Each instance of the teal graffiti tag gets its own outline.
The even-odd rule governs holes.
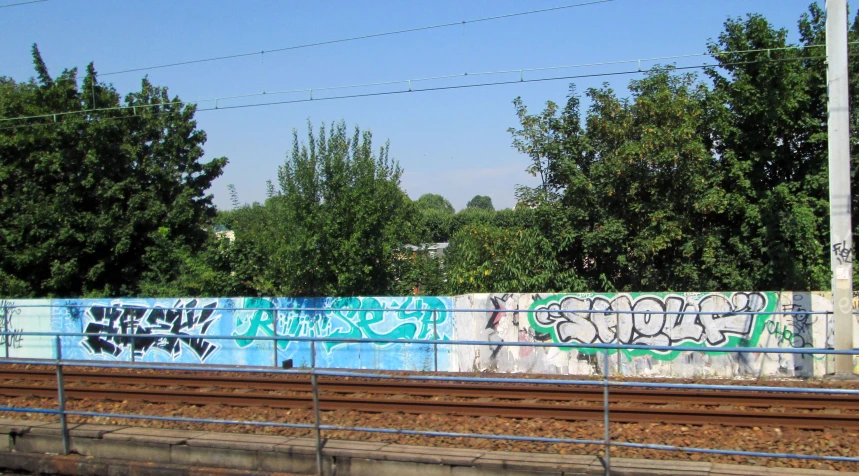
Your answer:
[[[400,302],[392,301],[387,307],[377,299],[371,298],[343,298],[333,301],[331,307],[337,309],[325,312],[331,319],[332,330],[328,337],[337,338],[402,339],[427,339],[432,337],[434,328],[433,319],[436,327],[447,319],[447,312],[442,301],[434,297],[415,298],[409,297]],[[394,325],[387,332],[373,328],[386,324],[386,314],[391,315]],[[324,349],[329,350],[345,343],[333,342],[325,342]],[[335,326],[336,323],[346,327]],[[379,346],[389,345],[380,343]]]
[[[794,332],[782,323],[770,320],[766,324],[766,328],[769,334],[775,336],[777,345],[787,344],[789,347],[798,348],[804,348],[813,347],[812,343],[806,341],[804,336]]]
[[[232,334],[234,336],[249,337],[261,336],[274,336],[274,316],[276,311],[259,309],[252,311],[234,311],[236,316],[235,329]],[[242,307],[249,308],[270,308],[274,307],[269,299],[259,298],[250,298],[245,300]],[[241,349],[249,346],[255,341],[252,339],[236,339],[236,343]]]
[[[436,297],[424,297],[414,299],[414,308],[411,307],[413,297],[408,297],[401,306],[402,310],[397,313],[398,318],[403,319],[407,319],[414,318],[420,322],[420,330],[418,334],[414,339],[428,339],[433,338],[435,329],[447,320],[447,311],[442,301]]]
[[[278,328],[280,336],[322,337],[328,335],[329,318],[314,311],[314,315],[309,315],[306,311],[302,310],[298,312],[292,310],[286,315],[285,319],[280,320]],[[278,349],[285,350],[289,344],[289,340],[279,340],[277,343]]]

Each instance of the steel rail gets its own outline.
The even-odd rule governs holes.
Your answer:
[[[603,390],[597,386],[558,386],[553,387],[545,385],[454,384],[400,381],[396,382],[359,381],[329,378],[319,379],[320,389],[328,393],[349,394],[369,393],[376,394],[422,396],[445,396],[471,398],[484,398],[490,393],[494,399],[526,400],[571,401],[598,401],[602,399]],[[610,396],[612,401],[658,405],[672,403],[695,405],[741,406],[758,408],[787,407],[801,409],[826,409],[859,410],[859,396],[834,395],[827,398],[743,391],[681,391],[622,388],[613,391]],[[235,390],[249,389],[278,391],[311,392],[310,379],[302,376],[289,376],[277,378],[261,378],[233,376],[177,374],[173,375],[129,375],[86,372],[64,372],[66,382],[71,384],[92,383],[198,388],[209,388],[213,387]],[[12,380],[19,379],[54,382],[54,374],[49,371],[24,369],[17,371],[0,370],[0,379]]]
[[[320,399],[320,409],[324,411],[346,410],[376,413],[399,412],[414,414],[446,414],[470,416],[496,416],[508,418],[541,418],[571,421],[590,420],[603,420],[603,406],[582,406],[545,403],[482,401],[460,401],[342,397],[330,395]],[[614,422],[632,423],[653,422],[687,424],[722,424],[736,426],[779,426],[810,429],[837,428],[859,430],[859,414],[847,414],[729,411],[716,409],[704,411],[696,408],[646,408],[626,405],[612,404],[609,409]],[[65,394],[67,399],[110,400],[120,401],[133,400],[154,403],[174,403],[204,405],[220,405],[244,407],[295,408],[309,409],[313,407],[311,396],[256,393],[209,392],[170,390],[67,387]],[[56,398],[56,387],[50,386],[3,384],[0,388],[0,395],[11,397],[23,397]]]
[[[141,370],[198,372],[202,371],[249,375],[308,375],[312,372],[320,376],[358,378],[365,379],[370,378],[382,381],[421,381],[504,384],[549,385],[607,386],[614,388],[634,388],[721,391],[735,391],[741,386],[724,384],[703,384],[599,380],[572,379],[567,376],[556,376],[556,378],[518,378],[512,375],[504,377],[484,377],[435,375],[424,375],[412,373],[404,375],[396,375],[374,370],[324,369],[312,369],[302,368],[284,369],[267,367],[206,364],[173,364],[140,362],[135,363],[112,361],[66,360],[59,362],[63,367],[70,368]],[[748,385],[741,385],[744,391],[758,392],[827,395],[844,395],[859,396],[859,388],[830,388]],[[55,359],[0,359],[0,364],[25,365],[52,368],[58,363]]]

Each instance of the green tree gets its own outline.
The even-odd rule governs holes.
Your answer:
[[[399,295],[406,295],[413,294],[429,296],[437,296],[446,294],[447,288],[443,266],[443,258],[430,255],[426,250],[412,251],[403,250],[398,256],[395,262],[395,282],[392,294]]]
[[[825,43],[824,12],[813,3],[799,23],[801,42],[807,49],[786,49],[749,53],[742,50],[787,48],[787,30],[775,28],[761,15],[750,15],[743,19],[729,19],[725,24],[725,31],[709,46],[720,67],[707,71],[714,83],[714,97],[720,109],[713,123],[717,152],[722,158],[719,163],[728,201],[724,225],[725,241],[743,265],[738,272],[747,288],[766,289],[828,289],[830,283],[828,253],[828,182],[826,132],[826,94],[824,49],[816,46]],[[855,20],[850,33],[850,40],[859,39]],[[850,60],[850,70],[857,73],[857,62]],[[851,87],[852,100],[857,100],[857,88]],[[851,114],[855,125],[857,116],[855,112]],[[854,159],[854,178],[858,168]],[[854,217],[857,203],[854,198]]]
[[[724,201],[708,138],[707,88],[691,75],[679,75],[657,67],[641,80],[630,81],[631,99],[621,99],[607,86],[586,91],[592,104],[583,127],[579,115],[579,100],[573,87],[566,105],[561,111],[552,103],[538,116],[527,115],[520,100],[514,101],[523,129],[512,131],[515,146],[524,151],[541,151],[530,155],[535,167],[539,158],[550,173],[538,189],[519,188],[519,195],[534,207],[532,215],[557,256],[559,281],[553,285],[566,290],[654,290],[719,288],[716,264],[706,262],[707,257],[719,254],[720,244],[713,215],[718,213]],[[528,130],[546,131],[537,135]]]
[[[448,288],[451,293],[491,292],[495,293],[508,292],[542,292],[559,290],[557,283],[560,270],[553,251],[551,242],[535,229],[509,228],[505,229],[484,225],[469,225],[460,230],[452,239],[445,255],[445,269],[447,273]]]
[[[440,195],[428,193],[421,196],[415,203],[423,222],[423,227],[424,231],[421,234],[421,240],[425,242],[445,242],[449,240],[454,212],[454,208],[447,199]]]
[[[426,209],[419,212],[423,223],[423,231],[421,241],[430,243],[447,242],[452,234],[452,230],[455,224],[456,215],[437,209]]]
[[[494,211],[494,206],[493,206],[491,198],[487,196],[475,195],[468,203],[466,207],[468,209],[478,209],[483,210]]]
[[[431,210],[437,210],[445,213],[452,214],[455,212],[454,208],[450,202],[442,196],[438,194],[427,193],[421,196],[416,202],[417,207],[422,211]]]
[[[790,48],[785,29],[777,29],[758,14],[726,21],[724,32],[708,47],[718,63],[706,71],[713,85],[710,89],[694,77],[655,67],[644,79],[630,82],[630,98],[623,99],[606,87],[586,91],[592,105],[581,122],[578,99],[573,90],[563,111],[551,101],[541,114],[530,115],[520,99],[513,101],[522,128],[511,130],[514,147],[531,159],[527,171],[541,178],[540,187],[517,189],[521,210],[532,209],[537,228],[553,243],[561,273],[567,273],[571,284],[584,282],[587,290],[828,289],[828,205],[826,143],[826,84],[822,45],[825,41],[824,11],[814,3],[799,22],[801,48]],[[859,63],[851,59],[851,101],[859,101]],[[859,20],[854,19],[849,35],[850,42],[859,40]],[[852,111],[851,122],[859,128],[859,112]],[[853,216],[859,212],[859,199],[853,196]],[[859,160],[854,160],[853,178],[859,173]]]
[[[66,70],[55,78],[51,76],[35,45],[32,52],[37,79],[19,83],[9,78],[0,78],[0,118],[10,119],[25,116],[43,116],[25,121],[4,121],[0,130],[0,275],[0,294],[12,296],[134,295],[140,293],[147,275],[169,282],[181,269],[164,264],[175,262],[176,253],[196,253],[207,241],[206,227],[216,211],[207,192],[213,180],[219,176],[227,162],[225,157],[202,163],[205,133],[197,129],[194,117],[195,108],[168,96],[167,89],[142,80],[141,89],[122,98],[111,86],[98,82],[95,68],[90,64],[79,87],[76,69]],[[123,105],[124,109],[99,110]]]
[[[250,284],[243,281],[241,275],[234,272],[235,264],[242,262],[236,252],[240,249],[231,244],[229,240],[219,236],[210,229],[205,245],[194,253],[186,247],[177,249],[165,240],[159,243],[163,251],[159,258],[148,264],[141,283],[140,295],[158,297],[195,296],[203,297],[236,296],[244,296],[257,294]]]
[[[353,135],[349,137],[344,121],[327,128],[323,124],[315,135],[309,123],[307,141],[302,144],[294,130],[293,148],[278,173],[279,191],[263,205],[240,208],[234,221],[238,262],[235,270],[243,282],[249,282],[260,294],[302,296],[388,295],[395,286],[397,250],[417,238],[417,208],[399,186],[402,171],[397,162],[389,158],[387,144],[373,154],[371,134],[356,127]]]

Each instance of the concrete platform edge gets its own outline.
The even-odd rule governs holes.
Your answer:
[[[283,474],[316,474],[314,445],[311,439],[248,434],[205,432],[181,432],[138,427],[87,424],[84,431],[71,431],[71,449],[74,455],[62,456],[62,441],[58,430],[44,422],[0,419],[0,469],[49,474],[92,476],[123,474],[161,474],[192,475],[212,474],[257,476]],[[601,458],[585,455],[538,454],[409,446],[365,441],[327,440],[323,453],[324,474],[330,476],[441,475],[445,476],[604,475],[605,471]],[[859,473],[717,464],[683,461],[612,458],[612,474],[635,476],[703,475],[716,476],[829,476],[842,475],[859,476]]]

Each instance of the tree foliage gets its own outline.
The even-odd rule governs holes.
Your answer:
[[[66,70],[52,78],[35,45],[32,56],[38,79],[20,83],[0,77],[0,117],[45,116],[0,130],[0,283],[0,294],[15,296],[136,295],[146,281],[171,281],[182,271],[176,265],[182,255],[196,253],[206,242],[205,226],[216,212],[206,191],[228,161],[224,158],[201,163],[206,134],[196,128],[193,106],[184,106],[177,97],[170,98],[166,89],[142,80],[141,89],[122,98],[111,86],[98,82],[94,66],[90,64],[79,87],[77,69]],[[127,109],[98,110],[125,105]]]
[[[402,170],[396,161],[389,158],[389,145],[382,146],[374,155],[371,134],[356,127],[350,138],[344,121],[325,128],[324,123],[315,134],[309,123],[306,143],[300,142],[297,131],[293,131],[293,148],[278,173],[279,190],[265,204],[242,208],[234,212],[230,220],[236,235],[235,245],[240,258],[234,271],[258,293],[270,295],[311,296],[383,295],[392,292],[395,281],[397,250],[416,238],[417,208],[399,187]]]
[[[552,243],[535,229],[511,228],[501,228],[489,225],[469,225],[460,230],[453,238],[445,257],[445,262],[450,293],[529,291],[535,292],[556,290],[558,268],[557,261],[553,259]]]
[[[424,211],[435,210],[443,213],[452,214],[455,212],[454,208],[450,202],[445,198],[438,194],[427,193],[418,198],[416,204],[419,210]]]
[[[709,47],[717,64],[706,71],[712,87],[693,76],[657,66],[641,80],[630,81],[629,97],[622,97],[606,86],[586,91],[591,107],[582,116],[574,88],[563,110],[550,101],[542,113],[530,115],[519,97],[513,103],[522,128],[510,130],[515,148],[529,157],[528,172],[541,178],[540,187],[518,189],[520,204],[533,208],[540,232],[551,241],[558,268],[569,276],[568,284],[556,282],[556,287],[578,290],[825,289],[829,287],[825,67],[819,45],[825,42],[824,13],[815,3],[799,22],[801,48],[789,48],[786,29],[776,29],[760,15],[728,19],[723,33]],[[855,74],[851,75],[851,102],[859,100]],[[859,24],[855,20],[850,30],[850,41],[859,40]],[[850,59],[850,73],[858,73],[859,63]],[[850,119],[857,125],[859,117],[854,111]],[[854,196],[853,215],[859,210]]]
[[[495,210],[490,197],[479,195],[475,195],[467,204],[466,209],[475,209],[491,211]]]
[[[412,202],[399,187],[402,171],[386,145],[374,152],[370,132],[348,133],[344,122],[309,130],[305,141],[293,132],[293,146],[275,180],[266,182],[267,201],[242,206],[234,187],[229,187],[233,209],[216,215],[206,190],[222,171],[227,159],[201,163],[205,134],[195,128],[194,111],[144,79],[140,90],[122,99],[112,87],[99,83],[92,64],[79,86],[75,69],[53,78],[35,48],[33,54],[37,79],[22,83],[0,77],[0,117],[44,116],[0,133],[0,294],[15,296],[136,295],[284,295],[303,296],[574,291],[809,290],[829,288],[829,267],[826,72],[824,56],[825,12],[814,3],[799,21],[799,45],[790,45],[787,30],[776,28],[759,14],[726,20],[723,33],[707,46],[715,61],[701,76],[658,65],[618,93],[606,84],[580,93],[572,86],[564,104],[547,101],[542,112],[530,113],[521,97],[512,101],[519,126],[509,129],[513,148],[527,157],[524,171],[540,179],[537,187],[517,187],[517,208],[495,211],[490,197],[477,195],[458,213],[442,195],[426,194]],[[443,260],[403,246],[450,241]],[[859,105],[859,60],[849,59],[851,103]],[[212,232],[212,225],[225,225],[236,233],[233,243]],[[848,41],[859,41],[859,20],[853,20]],[[853,223],[859,219],[859,194],[852,195]],[[851,110],[851,130],[859,129],[859,107]],[[859,174],[859,157],[853,157],[852,178]],[[127,109],[98,110],[123,104]]]

